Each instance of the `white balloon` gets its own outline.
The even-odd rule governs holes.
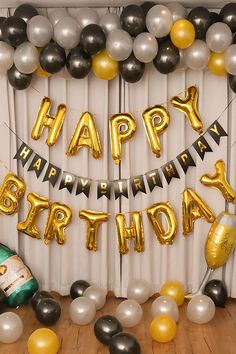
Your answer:
[[[184,50],[184,58],[185,62],[190,69],[195,70],[204,70],[207,66],[210,56],[210,51],[205,42],[197,39],[194,42],[190,47]]]
[[[21,336],[23,332],[23,324],[21,318],[16,314],[12,312],[6,312],[0,315],[0,342],[5,343],[13,343],[17,341]]]
[[[173,23],[172,14],[168,7],[167,7],[163,5],[154,5],[148,12],[146,16],[146,26],[149,32],[155,36],[155,37],[160,38],[167,36],[170,32]]]
[[[29,42],[25,42],[16,48],[14,55],[14,62],[17,69],[22,73],[26,74],[30,74],[34,72],[37,68],[39,64],[39,53],[36,47],[34,46]]]
[[[90,323],[94,318],[96,314],[96,307],[94,301],[88,298],[84,297],[79,297],[75,299],[74,299],[70,305],[69,312],[70,317],[73,322],[79,325],[86,325]]]
[[[82,29],[88,25],[91,24],[98,24],[99,22],[99,18],[98,14],[94,9],[90,8],[81,8],[77,13],[75,17],[78,23],[80,28]]]
[[[105,306],[106,298],[106,294],[105,290],[97,286],[93,285],[86,289],[83,295],[84,297],[89,298],[94,301],[97,310],[98,310]]]
[[[139,304],[143,304],[144,303],[148,300],[151,295],[151,285],[145,280],[140,279],[136,280],[133,280],[129,282],[127,290],[127,298],[130,299],[137,301]]]
[[[214,52],[219,53],[223,53],[229,47],[232,42],[233,36],[231,31],[228,25],[224,23],[218,22],[210,26],[206,34],[206,42],[209,49]]]
[[[80,36],[80,29],[76,21],[76,20],[71,17],[65,17],[60,20],[57,23],[54,28],[54,38],[57,43],[63,48],[68,50],[73,48],[77,46],[79,42]]]
[[[0,42],[0,73],[5,73],[12,67],[14,59],[14,48],[9,45],[8,43],[1,41]]]
[[[123,61],[127,59],[130,55],[132,51],[133,42],[131,36],[125,31],[121,29],[119,29],[112,31],[108,36],[106,42],[106,47],[107,51],[111,58],[118,61]]]
[[[27,35],[29,40],[34,46],[38,47],[42,47],[49,43],[52,37],[53,31],[53,27],[51,23],[45,16],[37,15],[30,19],[27,24]]]
[[[56,25],[58,21],[65,17],[68,17],[69,15],[66,9],[64,8],[56,8],[58,9],[54,9],[49,13],[49,17],[50,21],[54,27]]]
[[[176,22],[178,20],[183,19],[187,17],[187,10],[182,4],[175,2],[173,2],[166,5],[168,7],[172,14],[173,22]]]
[[[158,50],[158,44],[156,39],[151,33],[143,32],[145,33],[140,33],[135,39],[133,45],[133,51],[135,56],[140,62],[147,63],[151,62],[156,57]]]
[[[135,326],[140,323],[141,319],[142,319],[143,313],[142,309],[139,303],[134,300],[125,300],[119,304],[116,310],[116,316],[117,318],[120,322],[123,327],[130,328]]]
[[[232,75],[236,75],[236,44],[233,44],[227,49],[224,55],[224,61],[225,67],[227,72]]]
[[[179,312],[178,307],[175,301],[169,296],[159,296],[158,298],[153,301],[151,309],[153,318],[159,315],[168,315],[173,318],[177,323],[179,319]]]
[[[106,35],[108,36],[108,34],[117,29],[119,29],[121,28],[120,19],[118,15],[114,13],[109,13],[109,12],[107,13],[101,17],[100,23],[99,23]]]
[[[215,314],[215,305],[212,299],[209,297],[205,295],[197,295],[192,298],[188,304],[187,309],[187,318],[191,321],[198,324],[203,324],[207,323],[212,320]]]

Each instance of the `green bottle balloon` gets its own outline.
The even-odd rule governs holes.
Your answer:
[[[30,270],[24,263],[17,253],[4,245],[0,243],[0,287],[4,292],[7,298],[8,306],[12,307],[16,307],[23,304],[27,303],[29,298],[38,290],[38,282],[32,274]]]

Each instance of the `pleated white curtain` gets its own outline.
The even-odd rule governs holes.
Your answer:
[[[24,169],[12,159],[21,143],[6,127],[5,122],[31,147],[43,157],[63,170],[94,179],[111,179],[126,178],[144,173],[160,166],[174,158],[193,143],[198,136],[191,128],[182,114],[168,104],[171,117],[171,122],[167,132],[161,137],[162,155],[158,160],[152,153],[146,136],[142,120],[142,111],[150,105],[163,103],[173,96],[195,83],[199,88],[199,109],[203,118],[205,130],[220,115],[232,97],[226,78],[213,77],[209,72],[196,72],[176,73],[166,76],[159,74],[152,65],[148,65],[142,80],[136,84],[128,84],[117,78],[111,82],[100,81],[92,74],[84,80],[65,79],[56,75],[49,79],[34,78],[31,87],[24,92],[14,91],[8,83],[5,76],[0,77],[0,105],[1,109],[0,150],[0,159],[14,172],[23,178],[27,184],[27,192],[20,204],[20,213],[13,216],[0,216],[1,229],[0,241],[19,252],[40,282],[42,289],[57,291],[63,295],[68,294],[71,283],[77,279],[85,279],[106,289],[114,291],[117,296],[126,296],[128,279],[141,278],[149,280],[153,285],[153,291],[158,291],[163,283],[170,278],[182,281],[188,291],[193,291],[199,285],[206,268],[204,257],[204,243],[210,225],[202,220],[196,221],[193,234],[186,237],[182,235],[181,194],[186,187],[191,187],[206,201],[216,214],[223,210],[235,211],[235,206],[227,205],[218,191],[202,186],[199,181],[201,174],[214,171],[214,163],[221,158],[227,163],[229,180],[234,188],[236,184],[235,158],[236,154],[236,125],[234,117],[236,112],[236,101],[222,115],[220,122],[229,134],[229,138],[223,138],[219,147],[208,135],[208,140],[213,149],[213,153],[207,153],[203,162],[192,149],[197,167],[188,169],[186,177],[178,164],[179,179],[173,179],[169,187],[162,177],[164,189],[157,188],[151,193],[146,185],[147,195],[140,193],[134,198],[129,190],[130,199],[108,200],[104,197],[97,200],[95,183],[88,199],[83,195],[76,196],[65,190],[58,191],[58,182],[54,189],[46,182],[42,182],[44,173],[38,180],[33,172],[27,172],[27,165]],[[134,252],[131,241],[129,254],[123,256],[119,255],[116,236],[115,215],[110,216],[109,221],[100,226],[97,252],[90,252],[85,248],[86,234],[86,223],[78,217],[78,209],[91,209],[112,213],[143,210],[152,204],[161,201],[169,201],[174,208],[178,219],[178,233],[172,246],[160,246],[144,211],[143,216],[145,239],[145,252],[141,253]],[[32,191],[46,197],[51,201],[57,201],[67,204],[72,208],[73,216],[72,222],[66,230],[67,242],[63,247],[52,241],[48,247],[40,240],[36,240],[16,231],[16,223],[23,220],[28,212],[27,193]],[[38,142],[30,138],[31,130],[43,96],[49,96],[53,102],[52,112],[56,110],[59,103],[66,103],[68,110],[62,132],[55,146],[50,148],[45,144],[46,132]],[[100,136],[103,152],[102,160],[94,160],[87,148],[81,149],[75,157],[66,157],[66,151],[80,115],[87,109],[93,114]],[[110,115],[119,111],[132,112],[136,118],[137,130],[132,140],[123,146],[123,157],[120,167],[116,166],[111,158],[108,120]],[[225,276],[230,296],[236,297],[235,257],[231,257],[225,270]],[[39,228],[42,235],[46,224],[47,210],[39,218]],[[7,171],[0,167],[0,177],[2,181]],[[213,276],[221,278],[223,270],[219,269]],[[6,15],[8,9],[1,9],[0,16]],[[126,221],[129,225],[130,214],[126,214]],[[100,14],[106,12],[106,8],[99,10]],[[40,10],[44,13],[51,10]]]

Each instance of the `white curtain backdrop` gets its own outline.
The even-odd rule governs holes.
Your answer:
[[[227,163],[229,180],[234,188],[236,184],[236,143],[236,124],[235,119],[236,101],[225,111],[219,121],[229,134],[229,138],[223,138],[219,147],[208,134],[206,137],[213,149],[212,153],[207,153],[203,162],[192,149],[197,167],[191,167],[185,176],[179,165],[177,167],[181,179],[173,179],[169,187],[162,177],[163,189],[157,188],[151,193],[146,185],[147,195],[139,193],[135,198],[129,190],[130,199],[108,200],[104,197],[96,200],[96,183],[91,190],[89,200],[83,195],[70,195],[67,190],[58,190],[58,181],[54,189],[46,182],[42,182],[44,172],[38,180],[33,172],[27,172],[28,163],[23,169],[13,158],[21,142],[7,129],[5,121],[18,136],[44,158],[66,171],[93,179],[111,179],[126,178],[144,173],[160,166],[174,158],[193,143],[198,137],[181,113],[168,104],[171,117],[170,126],[161,138],[162,155],[158,160],[152,153],[147,139],[142,120],[142,111],[149,106],[166,102],[169,98],[183,91],[191,85],[197,85],[199,89],[199,110],[202,116],[205,130],[218,117],[225,108],[233,95],[228,87],[227,78],[214,77],[208,72],[191,72],[174,73],[167,76],[160,75],[150,63],[141,81],[135,84],[128,84],[117,78],[111,82],[99,80],[92,74],[84,80],[65,79],[59,76],[54,76],[50,79],[34,78],[31,87],[25,91],[14,91],[8,83],[5,75],[0,77],[0,105],[1,109],[0,122],[0,159],[15,173],[22,177],[27,185],[26,196],[20,201],[20,212],[13,216],[0,216],[1,228],[0,241],[17,251],[30,267],[44,289],[57,291],[63,295],[68,295],[71,283],[78,279],[85,279],[108,290],[114,291],[116,296],[126,296],[128,281],[133,278],[142,278],[152,282],[154,291],[159,291],[161,286],[166,280],[175,279],[184,283],[187,291],[192,291],[198,287],[206,268],[204,257],[204,244],[210,225],[203,220],[196,221],[193,234],[186,237],[182,235],[181,194],[186,187],[191,187],[205,200],[216,214],[223,210],[235,213],[235,206],[227,205],[219,192],[201,185],[199,180],[203,173],[210,173],[214,171],[214,163],[221,158]],[[85,248],[86,234],[86,223],[77,216],[80,209],[90,209],[113,213],[140,210],[160,201],[169,201],[174,208],[178,219],[178,232],[172,246],[160,245],[144,212],[143,217],[145,240],[145,251],[141,253],[134,252],[131,240],[128,255],[120,256],[116,236],[115,215],[110,216],[109,221],[100,226],[97,252],[90,252]],[[46,197],[51,201],[63,202],[72,208],[73,216],[72,222],[66,230],[67,240],[66,245],[60,246],[54,241],[47,247],[42,240],[36,240],[16,230],[17,222],[24,220],[28,210],[27,195],[31,191]],[[31,139],[31,131],[43,96],[48,96],[53,100],[52,114],[60,103],[66,103],[68,110],[62,131],[56,145],[50,148],[46,144],[46,130],[39,142]],[[73,157],[66,157],[66,151],[80,115],[85,110],[92,112],[100,137],[104,156],[99,160],[95,160],[87,149],[83,148]],[[137,130],[132,140],[123,146],[121,167],[117,167],[111,158],[108,118],[119,111],[132,112],[136,118]],[[232,256],[224,270],[230,297],[236,297],[236,278],[235,273],[236,257]],[[39,229],[42,236],[45,226],[48,211],[43,211],[39,219]],[[214,273],[213,277],[222,278],[222,268]],[[1,166],[0,171],[1,182],[7,172]],[[0,16],[7,15],[7,9],[1,9]],[[126,220],[129,225],[130,214],[126,214]],[[99,13],[105,13],[108,9],[99,9]],[[45,14],[51,10],[39,10]],[[120,9],[110,9],[115,12]]]

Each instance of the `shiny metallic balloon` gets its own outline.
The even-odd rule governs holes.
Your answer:
[[[94,285],[92,285],[86,289],[84,293],[84,297],[88,298],[94,301],[95,305],[97,310],[101,309],[105,304],[106,300],[106,291],[99,287]]]
[[[107,51],[111,58],[117,61],[122,61],[127,59],[130,55],[132,51],[133,42],[131,36],[125,31],[121,29],[119,29],[112,31],[108,36],[106,42],[106,47]]]
[[[23,43],[17,47],[14,54],[14,63],[16,67],[21,73],[28,74],[33,73],[37,68],[39,64],[39,53],[36,47],[29,42],[25,42]]]
[[[34,45],[38,47],[42,47],[49,43],[52,37],[53,31],[53,27],[49,20],[44,16],[38,15],[29,20],[27,26],[27,35],[30,42]]]
[[[188,48],[184,51],[184,59],[186,64],[190,69],[195,70],[204,70],[207,66],[210,56],[210,51],[205,42],[201,40],[195,40],[193,44]]]
[[[128,333],[122,332],[113,336],[110,342],[109,349],[109,353],[112,354],[141,354],[141,349],[140,345],[135,337]],[[148,352],[144,353],[147,354],[147,353]]]
[[[90,8],[81,8],[77,13],[75,17],[77,21],[80,28],[82,29],[90,24],[98,24],[99,22],[99,18],[98,14],[94,9]]]
[[[130,328],[135,326],[140,323],[141,319],[142,319],[143,313],[142,309],[140,305],[137,301],[133,300],[125,300],[119,304],[116,310],[116,314],[115,315],[120,322],[123,327]]]
[[[173,22],[176,22],[178,20],[183,19],[187,17],[187,11],[185,7],[181,4],[176,2],[172,2],[166,5],[169,9],[171,12],[173,20]]]
[[[228,25],[233,33],[236,32],[236,4],[235,2],[231,2],[227,4],[221,9],[220,14],[221,17],[223,22]]]
[[[147,63],[151,62],[155,57],[157,55],[158,49],[158,43],[156,39],[151,33],[144,32],[140,34],[134,39],[133,47],[133,51],[135,56],[140,62]]]
[[[151,285],[145,280],[140,279],[136,280],[133,280],[129,282],[127,290],[127,298],[130,299],[137,301],[139,304],[143,304],[144,303],[148,300],[151,295]]]
[[[23,324],[21,318],[16,314],[12,312],[6,312],[0,315],[0,343],[13,343],[17,341],[21,336],[23,332]]]
[[[50,21],[54,27],[62,18],[70,16],[69,15],[69,14],[65,8],[56,8],[58,9],[54,9],[49,13],[49,17]]]
[[[129,5],[124,7],[124,8],[120,16],[121,27],[126,31],[132,36],[136,36],[141,33],[144,32],[145,28],[145,16],[144,12],[141,7],[135,4],[131,4]]]
[[[18,71],[14,64],[7,72],[7,77],[11,86],[17,90],[23,90],[29,87],[30,84],[32,80],[32,74],[24,74]]]
[[[22,18],[26,23],[33,17],[37,15],[38,15],[38,11],[32,5],[25,3],[26,4],[22,4],[17,7],[14,13],[14,17],[15,16],[19,18]]]
[[[53,42],[46,45],[41,51],[39,57],[40,64],[43,70],[49,73],[53,74],[60,71],[64,66],[66,62],[66,57],[65,50],[58,45],[58,44]]]
[[[145,71],[145,64],[140,62],[134,55],[132,52],[131,55],[125,60],[121,62],[120,61],[119,68],[121,77],[127,82],[131,83],[135,83],[139,81],[142,78]]]
[[[101,17],[99,25],[101,26],[106,35],[107,37],[108,35],[108,34],[117,29],[119,29],[121,28],[120,19],[118,15],[117,14],[108,12],[109,13],[107,13]]]
[[[71,17],[65,17],[58,21],[54,28],[54,38],[57,43],[63,48],[68,50],[73,48],[77,46],[79,42],[80,36],[80,29],[76,21],[76,20]]]
[[[84,292],[90,285],[87,281],[83,280],[78,280],[72,283],[70,290],[70,295],[72,299],[74,299],[78,297],[82,297],[84,293]]]
[[[86,325],[90,323],[94,318],[96,314],[96,307],[94,301],[88,298],[84,297],[81,297],[74,299],[70,305],[69,310],[69,314],[71,319],[75,324],[82,325]]]
[[[234,44],[229,47],[228,48],[224,54],[224,64],[226,69],[228,73],[232,75],[236,75],[236,44]]]
[[[192,298],[188,304],[187,309],[187,318],[194,323],[203,324],[208,322],[211,321],[215,314],[215,305],[211,298],[205,295],[197,295]]]
[[[146,19],[146,26],[149,32],[155,36],[155,37],[160,38],[167,36],[170,32],[173,23],[172,14],[168,7],[167,7],[163,5],[156,5],[150,9],[147,14]]]
[[[169,296],[159,296],[152,304],[151,310],[153,318],[159,315],[167,315],[171,317],[177,322],[178,322],[179,318],[179,312],[178,307],[175,301]]]
[[[14,56],[14,48],[7,43],[2,41],[0,41],[0,73],[5,73],[10,69],[13,64]]]
[[[206,34],[206,41],[208,48],[212,51],[217,53],[221,53],[225,52],[232,42],[233,38],[232,33],[228,25],[218,22],[210,26]]]
[[[27,40],[26,30],[26,26],[27,26],[24,20],[15,16],[10,16],[2,23],[2,27],[1,29],[3,40],[9,44],[14,47],[16,47],[22,43]]]
[[[113,336],[121,332],[122,332],[122,328],[121,324],[118,320],[118,319],[113,316],[107,315],[106,315],[97,319],[97,320],[94,325],[94,333],[96,337],[101,343],[105,345],[109,345],[111,340]]]

